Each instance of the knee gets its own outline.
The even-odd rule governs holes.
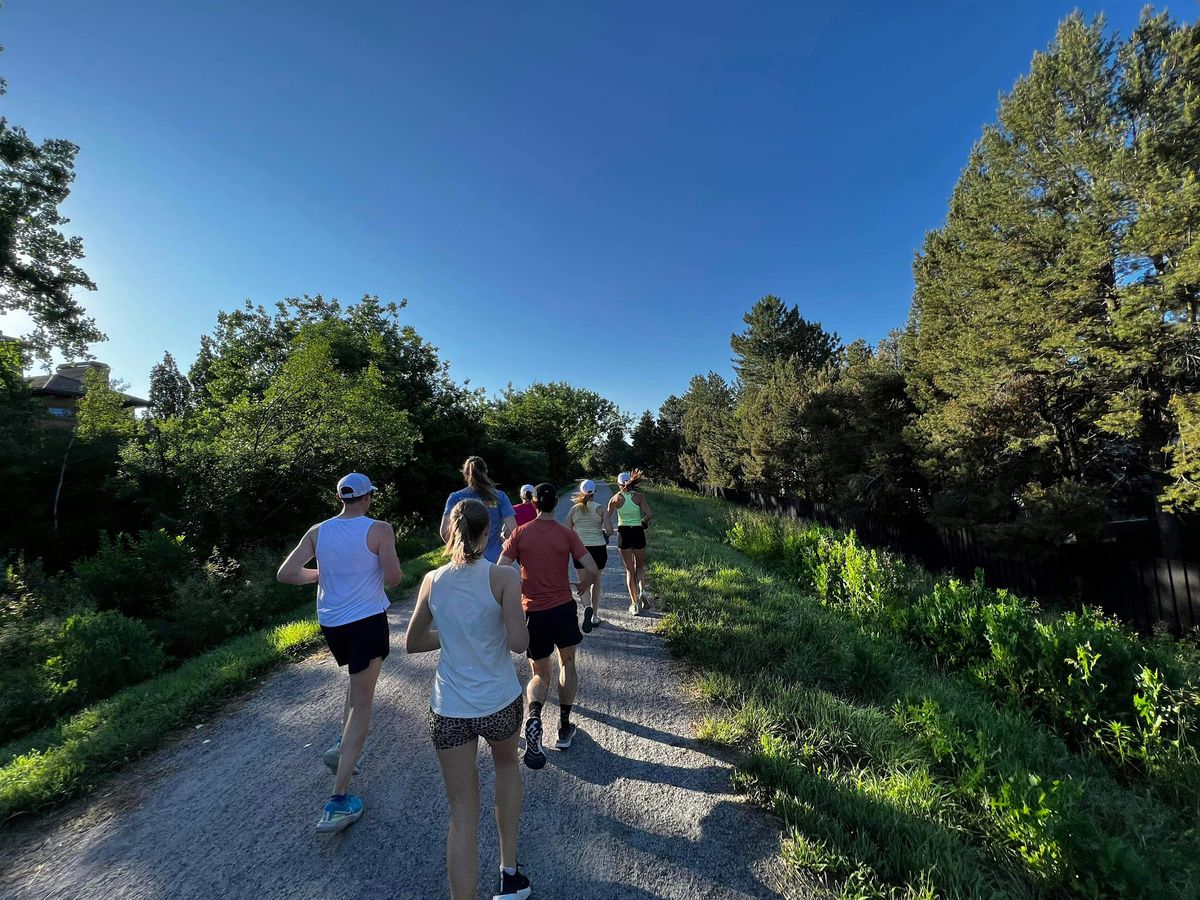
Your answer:
[[[498,769],[516,768],[518,764],[518,751],[516,742],[499,745],[492,745],[492,754],[494,766]]]

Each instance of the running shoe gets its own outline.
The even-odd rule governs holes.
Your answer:
[[[593,607],[589,606],[585,608],[582,626],[582,631],[586,634],[591,632],[596,624],[596,620],[594,618],[594,611]]]
[[[531,717],[525,722],[525,731],[526,745],[524,753],[524,762],[527,767],[535,770],[544,767],[546,759],[542,745],[542,724],[540,719]]]
[[[316,831],[323,833],[333,833],[341,831],[361,817],[363,812],[363,801],[357,796],[347,793],[342,800],[338,801],[331,798],[325,805],[321,819],[317,822]]]
[[[636,616],[641,616],[641,607],[636,603],[631,603],[628,610],[631,615]]]
[[[510,875],[501,869],[497,894],[493,895],[493,900],[525,900],[531,895],[531,886],[528,878],[519,871],[518,864],[516,874]]]
[[[556,749],[561,750],[567,750],[571,745],[579,727],[573,723],[560,727],[558,733],[558,738],[556,742]]]
[[[340,760],[341,737],[339,736],[336,741],[323,755],[323,763],[336,775]],[[359,765],[356,763],[353,774],[357,776],[361,774]],[[362,754],[360,754],[360,763],[362,758]]]

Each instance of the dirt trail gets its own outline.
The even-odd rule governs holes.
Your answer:
[[[447,808],[425,718],[437,654],[404,655],[401,639],[413,601],[392,606],[393,651],[384,667],[362,774],[352,787],[365,801],[364,819],[337,836],[318,836],[313,827],[333,781],[319,758],[337,731],[345,678],[324,651],[268,676],[257,691],[120,774],[107,790],[48,815],[9,826],[0,837],[0,896],[8,898],[409,898],[445,898],[444,851]],[[651,616],[630,617],[620,557],[613,545],[603,579],[605,624],[584,639],[580,652],[579,736],[569,752],[547,751],[548,765],[537,773],[524,769],[525,799],[520,838],[520,859],[538,898],[750,898],[801,895],[799,887],[783,888],[777,823],[731,793],[729,763],[690,736],[695,709],[689,706]],[[480,897],[491,897],[497,848],[491,809],[492,765],[485,750],[479,757],[483,797]],[[529,671],[523,658],[516,663],[523,682]],[[546,719],[558,715],[552,693]],[[610,488],[599,485],[598,499],[606,502]],[[562,520],[570,503],[565,497],[558,510]]]

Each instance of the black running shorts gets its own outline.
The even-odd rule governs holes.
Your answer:
[[[607,545],[600,546],[587,546],[585,548],[590,554],[598,569],[604,570],[607,564]],[[583,564],[578,560],[574,560],[574,567],[577,569],[583,569]]]
[[[645,549],[647,545],[645,534],[645,530],[643,526],[630,526],[618,525],[618,548],[624,550],[636,550]]]
[[[480,736],[491,742],[499,743],[513,737],[519,729],[524,708],[524,697],[521,693],[509,705],[491,715],[474,718],[464,718],[443,716],[430,709],[428,722],[431,738],[436,750],[447,750],[477,740]]]
[[[530,640],[527,655],[532,660],[540,660],[549,657],[556,647],[562,649],[575,646],[582,641],[582,633],[579,626],[577,605],[573,599],[558,606],[545,610],[527,612],[527,622]]]
[[[339,626],[320,626],[331,652],[339,666],[348,666],[351,675],[364,671],[375,658],[385,659],[389,653],[389,627],[386,613],[380,613]]]

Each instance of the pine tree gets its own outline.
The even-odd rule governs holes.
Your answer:
[[[987,127],[954,191],[945,226],[929,234],[914,268],[916,288],[906,343],[912,396],[920,411],[913,434],[939,491],[939,509],[977,520],[1004,521],[1024,498],[1037,499],[1055,484],[1078,485],[1064,491],[1090,509],[1097,490],[1130,512],[1148,512],[1162,481],[1162,447],[1171,432],[1169,397],[1194,385],[1198,369],[1186,362],[1197,345],[1194,312],[1200,281],[1191,262],[1198,250],[1190,223],[1196,222],[1197,106],[1197,27],[1177,28],[1167,18],[1145,15],[1137,33],[1123,45],[1106,35],[1102,18],[1088,24],[1077,13],[1063,23],[1052,46],[1035,57],[1030,71],[1001,102],[998,124]]]
[[[765,383],[774,372],[777,363],[787,363],[801,370],[818,369],[833,359],[840,342],[837,335],[826,332],[819,323],[809,322],[800,315],[797,306],[788,307],[777,297],[770,295],[760,298],[743,318],[747,327],[742,333],[731,335],[730,342],[734,355],[733,364],[741,386],[755,386]]]

